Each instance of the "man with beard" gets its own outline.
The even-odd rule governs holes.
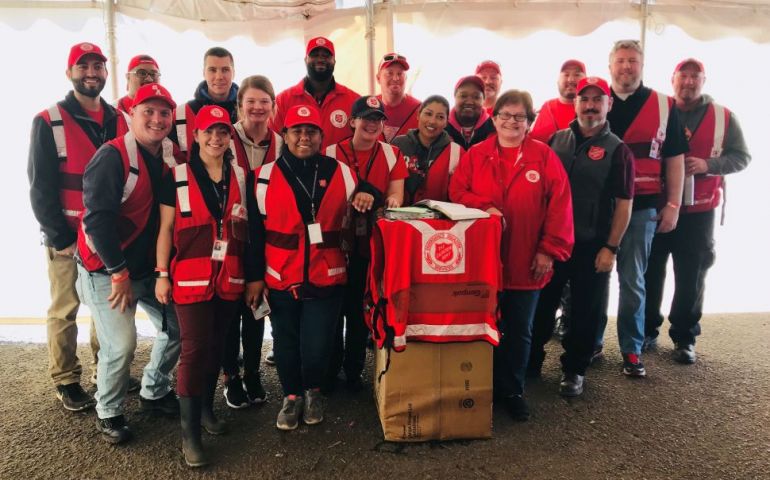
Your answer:
[[[485,96],[483,106],[488,114],[492,115],[497,98],[501,88],[502,80],[500,65],[491,60],[485,60],[476,67],[475,74],[481,79],[484,84],[484,90]]]
[[[194,98],[186,103],[176,107],[176,127],[169,136],[179,146],[180,150],[186,153],[190,151],[194,142],[193,135],[196,114],[203,106],[216,105],[225,109],[229,114],[231,123],[235,123],[237,119],[237,101],[238,85],[233,83],[234,73],[234,60],[232,54],[226,49],[222,47],[212,47],[205,52],[203,73],[204,79],[196,89]]]
[[[685,190],[685,200],[677,228],[671,232],[657,234],[654,239],[645,278],[647,289],[645,323],[645,348],[654,348],[663,319],[661,307],[667,264],[669,255],[673,258],[675,286],[669,317],[671,324],[669,334],[675,345],[674,360],[685,365],[696,362],[695,339],[699,334],[707,271],[713,265],[715,258],[713,234],[716,208],[720,202],[723,185],[723,176],[743,170],[751,160],[741,129],[733,112],[714,102],[710,96],[701,93],[706,78],[703,63],[690,57],[678,64],[672,77],[675,101],[688,137],[690,151],[685,159],[685,172],[690,194]]]
[[[455,105],[450,112],[448,123],[445,129],[455,143],[460,144],[465,150],[482,141],[496,131],[490,116],[483,107],[485,87],[484,82],[478,77],[474,75],[463,77],[456,83],[454,91]]]
[[[543,142],[547,142],[556,131],[566,129],[575,117],[575,109],[574,102],[576,95],[576,87],[579,81],[586,77],[586,70],[583,62],[573,59],[563,62],[557,82],[557,86],[559,93],[559,97],[551,99],[545,102],[538,111],[538,115],[530,130],[530,136]]]
[[[148,55],[141,54],[134,57],[129,61],[128,68],[126,75],[127,85],[127,94],[118,100],[116,107],[127,118],[129,118],[130,109],[137,91],[142,85],[159,82],[161,74],[157,63],[153,58]]]
[[[596,334],[604,317],[608,298],[610,275],[618,248],[630,219],[634,189],[634,163],[632,151],[611,131],[605,117],[612,106],[609,86],[605,80],[595,77],[582,78],[577,86],[574,104],[576,119],[571,122],[569,128],[556,132],[551,139],[550,145],[562,161],[569,178],[572,197],[575,234],[575,244],[572,255],[567,262],[555,262],[553,279],[541,292],[535,315],[529,370],[540,371],[545,357],[544,347],[553,329],[554,317],[565,284],[568,280],[572,286],[571,324],[562,341],[564,352],[561,357],[563,374],[559,392],[565,396],[576,396],[582,394],[584,377],[592,356]]]
[[[38,114],[33,121],[28,162],[28,171],[32,209],[40,225],[46,252],[51,298],[47,321],[49,360],[49,372],[56,388],[56,394],[66,410],[79,411],[94,407],[94,399],[84,391],[80,384],[82,367],[76,353],[77,343],[77,329],[76,318],[80,302],[75,287],[77,272],[74,256],[82,209],[82,178],[87,163],[102,144],[126,132],[127,128],[124,118],[99,96],[107,80],[106,58],[99,47],[90,43],[79,43],[71,48],[66,73],[74,88],[63,100]],[[91,335],[91,346],[95,356],[99,347],[92,324]]]
[[[387,53],[380,62],[376,78],[382,92],[377,97],[383,104],[386,117],[384,121],[383,140],[389,143],[397,136],[406,134],[410,129],[417,128],[418,120],[418,112],[420,105],[420,101],[406,93],[405,87],[409,65],[405,56],[395,53]]]
[[[333,75],[336,61],[334,46],[329,39],[322,37],[317,37],[310,40],[306,47],[306,55],[305,59],[307,74],[298,84],[283,91],[276,97],[276,106],[277,110],[272,125],[273,130],[279,132],[283,130],[286,112],[293,106],[305,104],[316,105],[320,113],[323,135],[322,152],[327,146],[335,144],[352,136],[352,129],[350,125],[348,113],[351,109],[353,104],[360,96],[356,92],[336,82]]]
[[[684,153],[688,151],[688,146],[677,108],[671,98],[642,85],[643,53],[640,42],[636,40],[622,40],[615,43],[609,56],[609,68],[612,79],[613,110],[607,115],[611,130],[631,148],[635,162],[635,187],[632,216],[618,253],[617,266],[619,283],[618,334],[621,352],[623,356],[623,373],[630,377],[643,377],[647,374],[640,358],[644,338],[646,285],[644,277],[654,235],[676,229],[682,197],[684,174]]]

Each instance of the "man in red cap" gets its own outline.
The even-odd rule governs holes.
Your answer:
[[[475,74],[481,79],[484,84],[484,88],[485,96],[483,106],[489,115],[492,115],[494,107],[499,93],[501,89],[502,79],[501,70],[499,64],[491,60],[485,60],[476,67]]]
[[[298,84],[283,91],[276,98],[276,114],[273,120],[272,128],[279,133],[285,126],[285,118],[289,109],[294,106],[304,104],[317,106],[320,114],[321,127],[324,133],[322,148],[334,144],[351,136],[352,132],[349,121],[349,113],[353,103],[360,95],[348,88],[335,82],[333,74],[336,61],[334,46],[329,39],[322,37],[317,37],[310,40],[306,47],[306,55],[305,59],[307,74]]]
[[[584,375],[593,355],[596,333],[604,319],[609,292],[609,281],[618,248],[629,221],[634,190],[634,163],[632,151],[611,131],[605,117],[612,106],[610,88],[606,81],[596,76],[580,79],[575,90],[574,108],[576,116],[567,129],[556,132],[551,138],[550,145],[562,161],[569,178],[572,199],[575,234],[575,245],[571,257],[565,262],[554,262],[554,275],[549,284],[541,291],[535,315],[528,371],[535,376],[539,375],[545,356],[544,346],[550,337],[553,330],[555,313],[565,284],[569,281],[572,289],[570,326],[562,341],[564,352],[561,358],[563,375],[559,393],[565,396],[577,396],[582,393]]]
[[[77,274],[74,256],[82,209],[82,175],[89,160],[102,144],[126,132],[127,127],[123,117],[99,96],[107,80],[106,58],[97,45],[84,42],[71,47],[65,76],[72,82],[73,88],[63,100],[39,113],[33,121],[28,166],[32,209],[40,225],[46,252],[51,298],[47,321],[48,331],[49,371],[56,388],[56,394],[68,411],[79,411],[92,407],[95,401],[80,386],[82,367],[76,353],[77,343],[77,330],[76,317],[80,302],[75,286]],[[91,344],[94,356],[99,347],[92,327]]]
[[[672,78],[674,97],[688,140],[689,152],[685,157],[685,188],[684,200],[677,228],[669,233],[660,233],[654,237],[645,279],[647,290],[645,316],[645,347],[654,348],[664,318],[660,310],[669,255],[674,259],[675,289],[669,315],[670,326],[669,335],[675,345],[674,360],[684,364],[696,363],[696,354],[694,348],[696,338],[700,333],[699,321],[702,314],[706,274],[715,259],[713,234],[716,208],[720,202],[723,187],[723,176],[743,170],[751,160],[741,129],[733,112],[715,102],[701,91],[706,79],[703,63],[693,58],[687,58],[676,66]]]
[[[139,87],[131,109],[132,131],[107,143],[99,149],[88,164],[83,177],[83,201],[85,209],[82,228],[78,232],[78,293],[92,312],[100,345],[96,393],[97,427],[103,440],[112,444],[123,443],[132,437],[124,416],[124,402],[130,366],[136,345],[135,312],[139,303],[157,330],[149,362],[144,369],[139,402],[144,411],[173,416],[178,415],[179,407],[176,395],[171,387],[171,374],[180,353],[179,328],[174,309],[163,307],[155,297],[155,250],[159,221],[159,195],[163,175],[184,158],[167,137],[172,128],[175,103],[166,89],[158,84],[152,83]]]
[[[530,130],[531,137],[546,143],[556,131],[567,128],[575,117],[574,101],[576,96],[576,87],[579,81],[586,76],[585,64],[577,60],[571,58],[562,64],[557,83],[559,97],[551,99],[545,102],[538,111],[538,115]]]
[[[127,95],[119,99],[116,106],[118,110],[128,116],[135,95],[140,86],[150,83],[158,83],[161,75],[159,67],[156,61],[148,55],[140,54],[132,58],[129,63],[126,75],[127,87]]]
[[[381,94],[376,97],[382,102],[386,116],[383,133],[384,140],[389,143],[397,136],[405,134],[411,129],[417,128],[420,101],[406,93],[405,87],[407,76],[406,72],[410,69],[407,58],[397,53],[387,53],[380,61],[376,78],[380,87]]]
[[[456,84],[454,91],[455,105],[450,112],[447,125],[445,129],[452,139],[466,150],[472,146],[482,141],[496,131],[490,116],[483,107],[483,103],[485,96],[485,86],[483,81],[475,75],[462,77]]]

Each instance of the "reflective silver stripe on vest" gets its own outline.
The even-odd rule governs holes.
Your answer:
[[[714,110],[715,119],[713,143],[709,158],[721,157],[724,138],[726,133],[725,128],[725,112],[724,107],[715,103],[712,103]]]
[[[341,170],[345,186],[346,194],[346,199],[349,201],[351,198],[355,189],[355,182],[354,177],[352,171],[348,166],[338,160],[339,167]]]
[[[129,172],[125,183],[121,200],[121,204],[125,202],[130,196],[134,190],[138,181],[139,167],[137,145],[135,137],[133,133],[130,130],[124,137],[124,141],[129,161]]]
[[[328,271],[328,276],[335,276],[346,273],[346,267],[339,267],[337,268],[329,268]]]
[[[63,209],[62,212],[65,216],[75,217],[79,217],[82,212],[82,210],[71,210]]]
[[[454,142],[450,142],[450,147],[449,166],[448,172],[451,176],[459,163],[461,149],[460,145]]]
[[[392,171],[397,162],[397,158],[394,150],[392,145],[380,141],[388,166],[388,171]]]
[[[187,142],[186,119],[186,104],[182,104],[177,106],[176,113],[176,125],[177,137],[179,144],[180,151],[187,152]]]
[[[266,267],[266,273],[274,277],[278,280],[282,280],[282,278],[280,274],[274,269],[268,265]]]
[[[48,108],[48,111],[51,122],[51,126],[55,143],[58,158],[63,159],[67,157],[66,146],[66,139],[61,114],[57,105],[54,105]]]
[[[228,279],[230,283],[243,285],[244,283],[245,285],[245,279],[243,278],[239,278],[229,277]]]
[[[265,202],[268,184],[271,176],[273,167],[276,163],[269,163],[260,167],[260,172],[257,180],[256,189],[256,198],[260,214],[264,216],[266,215],[266,207]],[[277,277],[280,281],[280,277]]]
[[[244,208],[244,212],[246,205],[246,176],[243,168],[233,162],[232,168],[237,180],[240,196],[240,203]],[[235,162],[235,160],[232,161]]]
[[[189,196],[188,175],[187,165],[185,163],[174,168],[174,178],[177,185],[176,192],[177,190],[177,200],[181,214],[183,215],[189,215],[191,212],[191,208]],[[185,185],[179,185],[183,183]]]
[[[117,111],[122,114],[126,122],[129,129],[131,128],[131,119],[130,115],[126,112],[122,110],[120,110],[116,108]]]
[[[174,143],[167,137],[164,137],[161,144],[162,146],[162,156],[163,160],[167,167],[171,169],[175,168],[178,164],[173,154]]]
[[[332,145],[329,145],[326,150],[325,155],[335,159],[337,159],[337,148],[336,144]]]
[[[667,96],[657,92],[654,93],[657,95],[659,111],[659,127],[658,131],[659,135],[657,137],[661,142],[665,141],[669,111],[668,97]]]
[[[180,287],[191,287],[204,286],[208,286],[210,282],[210,280],[192,280],[190,281],[178,281],[177,284]]]
[[[280,157],[283,144],[283,140],[281,136],[277,133],[273,131],[273,140],[275,147],[275,159],[273,160],[277,161]]]
[[[238,150],[236,147],[235,142],[233,138],[231,138],[229,146],[229,150],[230,150],[233,156],[232,164],[235,165],[239,165]],[[247,157],[247,159],[246,164],[250,164]]]

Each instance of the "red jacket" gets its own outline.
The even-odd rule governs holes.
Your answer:
[[[189,165],[183,164],[173,169],[177,197],[173,241],[176,253],[171,264],[171,277],[173,281],[173,297],[176,304],[187,304],[208,301],[215,295],[225,300],[234,301],[240,298],[245,288],[243,256],[245,244],[248,240],[247,215],[245,201],[245,171],[235,164],[230,170],[229,188],[222,219],[222,238],[227,244],[224,261],[212,260],[212,253],[217,234],[217,223],[207,207],[201,190]]]
[[[568,128],[569,124],[576,116],[574,104],[570,103],[566,104],[561,102],[559,98],[554,98],[544,103],[541,107],[535,120],[530,129],[529,135],[534,139],[542,142],[547,143],[556,131]]]
[[[360,97],[358,93],[336,82],[334,89],[325,96],[321,105],[318,104],[313,96],[305,90],[305,79],[303,78],[298,84],[283,91],[276,98],[276,114],[272,121],[271,128],[277,132],[283,131],[285,112],[293,106],[302,104],[317,106],[321,116],[322,130],[324,134],[322,150],[329,146],[352,136],[353,132],[350,126],[350,115],[353,103]]]
[[[484,141],[474,146],[463,156],[450,182],[450,199],[454,202],[485,210],[493,206],[502,211],[506,226],[503,232],[501,248],[503,267],[503,289],[538,290],[550,282],[551,272],[539,281],[533,279],[531,265],[536,253],[544,253],[559,261],[568,260],[574,244],[574,233],[571,197],[568,178],[558,157],[548,146],[527,136],[521,145],[519,156],[514,166],[501,161],[496,135],[492,135]]]
[[[706,159],[720,156],[722,151],[729,127],[730,111],[726,108],[712,102],[708,106],[702,121],[689,139],[690,156]],[[710,211],[720,204],[723,176],[703,174],[694,176],[694,205],[682,207],[682,213],[692,213]]]

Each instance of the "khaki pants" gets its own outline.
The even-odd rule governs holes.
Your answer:
[[[82,367],[77,356],[77,330],[76,318],[80,302],[75,287],[77,276],[76,261],[71,257],[56,255],[54,248],[46,247],[46,256],[50,286],[51,304],[48,311],[47,328],[49,359],[49,371],[55,386],[80,382]],[[92,321],[90,329],[90,341],[94,358],[94,365],[99,347],[94,326]]]

